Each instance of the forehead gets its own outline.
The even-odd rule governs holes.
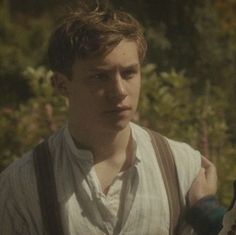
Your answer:
[[[93,58],[77,59],[74,64],[72,69],[73,71],[77,70],[83,70],[80,72],[83,72],[95,69],[99,69],[99,68],[108,70],[119,67],[127,67],[134,64],[140,64],[137,44],[135,41],[123,40],[121,42],[108,53],[106,54],[107,55],[97,56]]]

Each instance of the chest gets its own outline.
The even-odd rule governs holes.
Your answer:
[[[107,164],[98,164],[94,166],[94,168],[93,181],[96,182],[96,183],[102,192],[106,195],[108,192],[110,187],[114,182],[118,180],[120,173],[120,168],[113,165]]]
[[[131,153],[127,155],[125,153],[120,155],[116,156],[111,159],[105,160],[97,163],[93,166],[96,177],[98,182],[97,182],[100,186],[101,191],[105,194],[107,194],[109,190],[110,187],[115,180],[119,180],[120,176],[127,172],[133,165],[133,154]]]
[[[85,185],[75,191],[79,192],[69,199],[66,206],[68,226],[70,231],[77,231],[75,234],[86,229],[86,234],[137,234],[138,230],[141,234],[157,234],[157,230],[162,235],[168,234],[169,218],[169,212],[168,203],[163,183],[161,177],[157,171],[150,170],[145,173],[146,169],[137,167],[123,178],[124,180],[113,178],[115,174],[110,175],[113,181],[110,185],[110,189],[107,195],[101,194],[97,185],[97,181],[96,176],[94,179],[94,171],[89,174],[87,183],[92,185]]]

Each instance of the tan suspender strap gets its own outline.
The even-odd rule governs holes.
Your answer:
[[[51,156],[49,150],[48,142],[44,140],[44,142],[40,144],[34,149],[33,156],[33,160],[35,169],[37,185],[42,218],[46,234],[51,235],[64,235],[63,231],[59,205],[57,197],[56,185],[55,180],[53,166]]]
[[[170,224],[169,233],[170,235],[174,235],[178,234],[178,225],[182,209],[182,205],[183,205],[180,195],[180,191],[178,178],[177,171],[175,163],[173,154],[167,141],[163,136],[156,132],[147,129],[148,132],[151,137],[152,142],[156,155],[163,179],[167,194],[169,204],[170,216]]]

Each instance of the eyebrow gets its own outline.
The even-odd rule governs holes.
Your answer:
[[[106,72],[111,70],[113,69],[105,66],[97,66],[99,67],[89,69],[89,72]],[[120,66],[122,70],[126,69],[135,68],[135,69],[140,67],[140,64],[138,63],[133,63],[135,64],[131,64],[126,66]]]

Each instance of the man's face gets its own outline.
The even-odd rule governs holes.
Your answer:
[[[107,55],[98,57],[78,60],[75,62],[72,68],[72,78],[66,82],[67,95],[69,100],[69,120],[74,127],[81,129],[88,130],[92,129],[97,130],[118,131],[126,127],[136,111],[140,92],[141,75],[140,74],[140,63],[138,53],[137,44],[133,41],[123,40]]]

